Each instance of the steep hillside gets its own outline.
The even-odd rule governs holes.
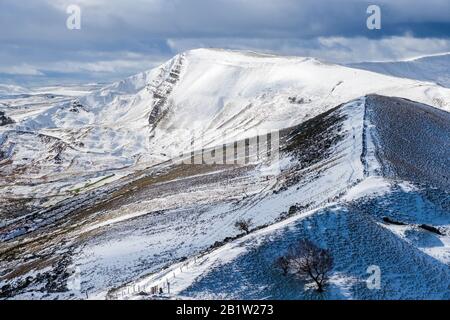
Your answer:
[[[153,298],[148,294],[154,286],[162,286],[167,298],[179,296],[210,298],[291,298],[312,299],[319,298],[311,290],[302,291],[303,283],[283,278],[273,267],[274,260],[287,249],[288,244],[300,238],[309,238],[330,249],[336,260],[330,289],[324,298],[374,298],[379,299],[426,298],[448,299],[450,251],[448,189],[437,180],[435,170],[423,170],[424,154],[435,154],[448,160],[448,149],[445,145],[421,143],[421,127],[431,140],[449,135],[448,113],[402,99],[369,95],[335,107],[311,119],[280,131],[280,157],[278,161],[260,161],[238,165],[184,165],[170,161],[74,198],[47,210],[37,211],[23,219],[19,219],[0,227],[1,295],[5,298],[24,298],[33,294],[35,298],[103,298],[122,299]],[[374,264],[382,268],[384,285],[382,292],[369,290],[365,285],[367,267]],[[233,225],[241,218],[252,219],[252,234],[244,237]],[[420,168],[419,176],[404,174],[412,167]],[[437,161],[438,166],[447,173],[449,163]],[[167,294],[166,282],[171,282],[171,294]],[[403,162],[397,162],[396,153],[401,153]],[[381,117],[387,112],[391,113],[388,119]],[[79,287],[71,286],[77,280]],[[388,221],[402,222],[397,225]]]
[[[247,298],[317,298],[310,290],[299,291],[303,284],[282,278],[273,268],[273,260],[295,239],[306,237],[331,250],[337,259],[328,298],[448,298],[450,249],[449,193],[450,89],[434,84],[382,75],[372,72],[324,63],[312,58],[268,56],[254,53],[199,49],[180,54],[159,67],[85,94],[81,88],[56,90],[44,88],[39,91],[0,98],[0,283],[0,297],[9,299],[31,297],[40,299],[89,297],[120,299],[153,298],[147,294],[151,288],[171,281],[172,291],[168,296]],[[363,278],[369,263],[379,265],[388,284],[381,291],[366,291]],[[238,219],[252,219],[251,234],[245,237],[234,227]],[[227,159],[226,163],[210,161],[213,156]],[[224,145],[233,151],[223,153]]]
[[[450,212],[448,186],[445,179],[438,179],[436,172],[444,174],[449,171],[449,149],[446,144],[434,140],[447,137],[450,132],[449,113],[402,99],[368,95],[363,103],[347,105],[337,109],[338,113],[351,110],[341,128],[349,128],[347,123],[352,124],[352,130],[342,130],[353,136],[361,136],[361,140],[355,139],[357,153],[349,157],[354,180],[347,180],[344,193],[323,203],[320,209],[312,209],[301,201],[308,184],[316,190],[324,184],[319,180],[307,183],[303,178],[297,180],[295,196],[289,199],[294,206],[295,215],[252,234],[229,242],[218,248],[181,262],[112,292],[109,298],[130,299],[143,299],[152,297],[140,294],[156,286],[164,289],[164,296],[212,299],[448,299],[450,283]],[[306,238],[330,250],[336,261],[326,293],[319,295],[306,283],[289,276],[285,277],[275,265],[276,259],[287,252],[291,244]],[[323,175],[328,178],[329,196],[343,184],[336,174],[349,172],[335,163]],[[378,266],[382,273],[382,288],[378,290],[369,289],[366,283],[369,266]],[[267,211],[282,210],[282,206],[277,206],[266,199],[261,201]],[[294,131],[304,135],[309,127],[307,123]],[[290,192],[289,188],[278,196],[277,205]],[[345,136],[331,150],[338,150],[345,144]],[[288,145],[287,150],[297,150],[298,145]],[[425,154],[429,155],[428,165],[424,166]],[[364,117],[358,117],[357,109],[363,111]],[[166,292],[170,282],[170,295]],[[437,165],[440,169],[432,170]]]
[[[366,100],[367,110],[367,119],[376,129],[368,128],[369,133],[373,134],[378,146],[377,157],[383,165],[383,175],[389,177],[411,181],[419,184],[426,182],[444,190],[450,190],[450,160],[449,156],[450,144],[450,113],[426,105],[403,99],[372,96]]]
[[[198,149],[257,135],[257,131],[283,129],[311,119],[335,106],[371,93],[402,97],[448,110],[450,98],[450,90],[428,83],[391,77],[360,70],[324,63],[312,58],[270,56],[253,53],[206,49],[199,49],[180,54],[161,66],[76,98],[58,94],[49,94],[43,89],[40,93],[1,100],[0,110],[15,123],[0,127],[0,181],[2,202],[8,204],[0,208],[0,215],[27,214],[34,208],[41,208],[121,178],[134,172],[169,160],[190,147],[194,136]]]

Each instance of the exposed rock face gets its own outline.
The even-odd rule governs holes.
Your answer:
[[[160,83],[156,82],[148,87],[149,91],[153,92],[154,101],[150,115],[148,120],[151,127],[153,131],[158,123],[169,110],[170,104],[168,98],[177,82],[179,81],[182,68],[184,61],[184,55],[180,55],[174,62],[172,66],[167,70],[161,70],[161,76]]]
[[[85,107],[78,101],[74,101],[71,105],[69,109],[70,112],[76,113],[80,113],[80,109],[81,110],[87,111]]]

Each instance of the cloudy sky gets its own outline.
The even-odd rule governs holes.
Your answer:
[[[154,67],[179,52],[198,47],[217,47],[235,49],[245,49],[287,55],[313,56],[333,62],[341,63],[403,59],[416,56],[450,51],[450,0],[382,0],[378,1],[352,0],[124,0],[0,0],[0,82],[27,85],[94,82],[109,82]],[[381,8],[382,20],[381,30],[370,30],[366,27],[367,7],[373,3]],[[70,30],[66,27],[67,7],[74,4],[81,8],[81,30]]]

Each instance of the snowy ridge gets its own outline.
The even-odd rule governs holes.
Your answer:
[[[349,161],[343,161],[354,180],[350,179],[345,183],[349,189],[341,199],[336,202],[300,214],[227,244],[212,251],[175,264],[156,273],[113,291],[107,296],[112,299],[146,299],[146,295],[162,287],[164,297],[169,298],[175,297],[213,299],[260,299],[268,296],[276,299],[283,298],[305,298],[301,290],[293,293],[287,287],[283,291],[274,293],[270,288],[275,284],[270,282],[258,287],[265,278],[254,278],[253,274],[258,274],[251,262],[270,259],[257,267],[267,268],[265,274],[272,272],[274,257],[281,248],[269,249],[273,246],[282,246],[281,250],[286,250],[286,241],[294,231],[301,232],[317,220],[322,221],[316,226],[321,230],[329,230],[326,235],[314,235],[320,243],[326,242],[335,251],[340,251],[339,261],[349,254],[345,248],[349,244],[336,237],[343,232],[349,232],[352,237],[362,237],[356,232],[362,232],[374,242],[366,242],[361,250],[354,241],[351,246],[360,251],[362,259],[373,259],[373,251],[379,251],[379,263],[393,283],[399,282],[404,287],[410,287],[411,290],[390,291],[396,286],[385,288],[378,292],[365,289],[365,269],[353,261],[345,261],[338,268],[347,268],[336,272],[331,278],[328,298],[339,299],[360,298],[383,299],[422,298],[444,298],[449,284],[450,269],[445,264],[450,260],[450,250],[447,244],[444,249],[423,247],[421,243],[411,242],[410,233],[420,234],[415,227],[403,227],[401,233],[393,226],[378,226],[366,212],[373,210],[367,203],[367,199],[381,199],[387,195],[392,194],[401,199],[408,196],[398,189],[398,182],[383,176],[382,164],[377,161],[381,140],[372,138],[378,134],[374,126],[373,117],[363,116],[368,112],[374,113],[373,99],[383,99],[370,97],[372,105],[369,112],[365,106],[366,99],[345,105],[342,109],[348,120],[344,122],[343,131],[348,133],[347,139],[360,146],[355,153],[350,153]],[[390,250],[379,249],[376,244],[385,242],[387,237],[394,245]],[[408,265],[408,259],[414,260],[420,270],[421,276]],[[257,255],[261,250],[270,252],[270,256],[254,257],[249,260],[245,257]],[[344,168],[333,167],[333,171],[325,174],[330,180],[333,172],[345,172]],[[331,190],[335,192],[340,180],[335,175]],[[238,289],[241,282],[249,283],[250,290],[242,290]],[[271,200],[263,200],[262,205],[266,208],[273,208],[269,204]],[[314,181],[314,188],[319,188],[324,182]],[[440,237],[445,243],[449,244],[449,235]],[[297,201],[305,189],[297,189]],[[364,208],[354,211],[353,202]],[[305,291],[305,295],[314,299],[314,295]],[[233,269],[245,267],[249,272]],[[443,220],[448,227],[450,222],[448,218]],[[421,286],[419,291],[414,290],[414,286]],[[285,197],[289,194],[288,190],[283,193]],[[278,204],[282,204],[282,199],[278,198]],[[359,231],[346,230],[350,227]],[[347,145],[342,141],[341,146]],[[429,274],[428,269],[434,270]]]
[[[11,250],[21,238],[39,242],[43,233],[45,241],[33,248],[41,259],[50,259],[64,251],[71,255],[43,273],[58,280],[55,285],[65,285],[68,280],[55,272],[61,268],[79,269],[83,280],[82,290],[58,293],[56,297],[99,298],[130,299],[153,298],[149,293],[156,287],[164,289],[164,297],[213,298],[315,298],[307,291],[303,292],[293,280],[294,287],[272,292],[272,287],[284,283],[282,279],[261,276],[254,264],[256,260],[266,275],[273,275],[273,259],[298,237],[307,236],[332,249],[338,262],[332,277],[328,298],[422,298],[428,296],[443,299],[449,270],[445,265],[450,259],[448,234],[437,237],[419,230],[421,224],[436,225],[445,233],[450,223],[444,214],[438,190],[434,190],[430,199],[427,188],[408,187],[397,171],[385,175],[384,161],[378,163],[381,155],[389,160],[390,154],[380,153],[388,138],[379,130],[393,127],[393,123],[377,120],[376,114],[384,108],[402,105],[414,113],[421,114],[421,108],[415,108],[414,103],[401,99],[368,96],[333,109],[282,133],[282,153],[279,174],[267,179],[265,165],[231,168],[162,165],[158,170],[128,179],[126,184],[116,183],[114,190],[107,187],[87,195],[80,194],[75,202],[68,201],[64,206],[48,210],[44,220],[33,222],[31,230],[26,223],[40,217],[29,217],[6,227],[11,237],[0,250]],[[376,256],[385,276],[406,289],[400,291],[389,285],[384,291],[374,292],[364,289],[367,264],[372,264]],[[255,232],[242,239],[232,225],[238,218],[254,219]],[[47,278],[33,276],[28,286],[40,298],[50,297],[39,293]],[[433,117],[421,117],[430,123],[420,124],[425,128],[434,128],[435,117],[445,119],[446,113],[436,112]],[[383,223],[384,215],[406,224],[400,227]],[[5,270],[20,263],[20,255],[14,260],[5,260]],[[241,281],[252,283],[252,290],[236,290]],[[59,231],[68,227],[64,238],[70,240],[61,247]],[[5,292],[18,298],[27,296],[26,292],[17,291]],[[229,270],[240,269],[233,279],[228,279]],[[421,158],[410,157],[411,164],[422,162]],[[420,181],[433,181],[431,174]],[[19,289],[22,282],[20,276],[16,280]],[[171,294],[167,292],[167,279],[171,287]],[[400,206],[400,210],[390,212],[394,206]],[[398,115],[408,115],[398,108]],[[419,211],[415,205],[424,203]],[[403,212],[418,212],[414,216]],[[264,256],[253,256],[260,251]]]
[[[293,205],[299,208],[315,208],[272,225],[252,235],[223,246],[205,255],[192,257],[187,261],[180,262],[163,269],[160,273],[153,274],[111,292],[108,297],[118,299],[137,299],[142,292],[150,293],[153,287],[163,288],[167,292],[167,283],[170,283],[171,296],[176,296],[189,287],[196,281],[218,265],[232,261],[247,251],[243,245],[249,238],[256,239],[262,235],[268,234],[315,213],[327,206],[331,206],[334,201],[349,192],[346,201],[364,196],[358,189],[372,178],[366,178],[364,163],[371,162],[370,167],[378,167],[375,158],[364,159],[364,150],[370,136],[364,138],[365,97],[341,106],[337,111],[333,112],[342,123],[338,129],[343,138],[334,146],[330,155],[317,163],[300,171],[296,161],[292,158],[282,166],[282,171],[280,179],[276,185],[282,185],[286,183],[291,186],[279,194],[266,194],[257,201],[238,209],[240,217],[250,218],[258,225],[264,225],[272,219],[271,215],[283,211],[288,212]],[[295,181],[297,174],[302,177],[300,187],[297,183],[291,184],[291,178]],[[98,298],[107,296],[105,292],[93,296]],[[260,214],[268,210],[271,214]],[[353,186],[357,186],[353,190],[347,191]],[[381,177],[377,181],[384,181]],[[379,186],[373,188],[378,191]],[[302,151],[308,152],[307,148]]]
[[[114,174],[119,176],[169,160],[190,146],[192,134],[202,137],[206,147],[221,143],[224,136],[231,141],[253,136],[255,130],[274,130],[286,128],[312,118],[335,106],[368,94],[375,93],[391,96],[395,95],[449,110],[450,90],[428,83],[391,77],[351,68],[323,63],[313,58],[281,57],[223,50],[197,49],[177,56],[160,67],[139,74],[95,91],[76,100],[50,96],[32,96],[22,101],[15,109],[7,108],[7,114],[17,123],[7,129],[35,133],[32,144],[40,146],[41,152],[24,156],[26,151],[20,138],[11,134],[1,147],[2,152],[14,146],[4,170],[3,175],[15,172],[15,179],[19,179],[30,187],[22,189],[26,192],[33,189],[32,185],[41,184],[40,194],[54,195],[66,185],[57,180],[62,171],[73,172],[71,184],[77,184],[88,166],[105,172],[103,176]],[[62,152],[60,162],[56,163],[44,153],[51,153],[52,147],[40,144],[38,134],[43,134],[63,140],[71,147]],[[52,177],[53,184],[47,186],[42,179],[47,175]],[[70,149],[76,149],[78,153],[70,153]],[[31,170],[33,179],[28,179]],[[10,105],[15,101],[4,101]]]
[[[392,76],[433,82],[448,88],[450,87],[450,52],[439,54],[419,57],[402,61],[370,62],[366,62],[351,64],[349,66],[356,68],[373,71],[379,73],[390,75]]]
[[[312,58],[268,56],[251,53],[200,49],[177,56],[162,66],[76,98],[42,95],[2,100],[2,110],[16,122],[0,127],[0,164],[1,216],[5,218],[0,227],[0,298],[23,298],[33,293],[35,298],[153,298],[139,293],[167,283],[167,277],[175,272],[171,294],[164,297],[215,298],[315,298],[295,281],[284,281],[273,269],[273,259],[298,237],[307,237],[332,250],[337,262],[328,298],[445,298],[448,275],[450,222],[448,216],[448,154],[450,89],[433,84],[323,63]],[[254,137],[255,131],[280,129],[280,160],[273,164],[262,160],[242,165],[185,165],[171,160],[192,145],[192,134],[202,137],[196,150]],[[368,292],[364,286],[367,265],[377,262],[390,282],[383,292]],[[236,219],[253,219],[253,233],[245,238],[234,227]],[[82,290],[67,290],[72,276],[70,270],[79,270]],[[239,283],[248,283],[249,290],[235,290]],[[399,221],[400,226],[385,221]]]

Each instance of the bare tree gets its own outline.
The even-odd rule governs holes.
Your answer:
[[[247,234],[251,233],[250,232],[250,228],[252,224],[252,219],[244,220],[246,219],[242,219],[235,222],[235,228],[239,230],[239,231],[243,231]]]
[[[323,249],[318,247],[309,240],[303,239],[295,245],[290,247],[288,254],[285,258],[288,262],[289,268],[292,273],[302,278],[309,278],[313,280],[317,286],[318,292],[323,292],[327,281],[329,272],[333,269],[333,258],[329,250]]]
[[[275,262],[277,267],[282,270],[284,276],[286,276],[288,274],[289,270],[289,260],[287,257],[283,256],[281,256]]]

